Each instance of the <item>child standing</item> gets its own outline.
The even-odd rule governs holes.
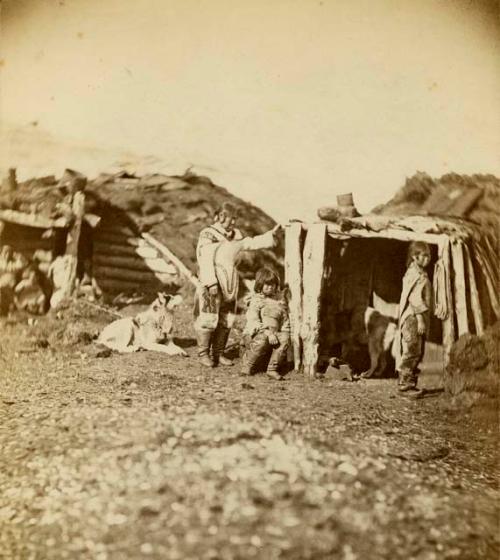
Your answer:
[[[266,373],[270,378],[281,379],[280,369],[285,359],[290,342],[290,324],[288,306],[286,299],[279,291],[280,283],[278,275],[272,270],[264,267],[257,271],[253,295],[246,314],[245,334],[250,337],[248,347],[243,358],[242,375],[251,375],[256,372],[256,366],[261,362],[268,360]]]
[[[429,244],[422,242],[412,242],[409,248],[407,263],[408,268],[404,276],[401,297],[399,307],[399,319],[398,323],[399,345],[398,358],[396,364],[399,379],[398,386],[400,392],[407,392],[411,394],[418,394],[417,384],[419,371],[418,366],[423,358],[425,338],[429,326],[432,289],[430,281],[425,269],[429,265],[431,256]]]

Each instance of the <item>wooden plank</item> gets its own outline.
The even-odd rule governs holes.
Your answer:
[[[151,284],[144,285],[140,283],[116,279],[102,278],[97,278],[96,282],[99,288],[104,292],[112,293],[131,292],[147,293],[162,290],[162,284],[158,281],[155,285]]]
[[[487,238],[485,235],[484,239],[485,245],[481,243],[475,243],[476,254],[478,251],[482,256],[486,267],[485,272],[487,271],[491,279],[493,285],[498,286],[499,282],[499,268],[497,263],[498,257],[489,243]],[[497,292],[498,295],[498,289]]]
[[[141,238],[133,235],[126,235],[118,233],[114,233],[109,231],[103,231],[98,228],[94,235],[94,243],[111,244],[126,246],[128,245],[135,247],[146,243]]]
[[[67,283],[64,290],[64,297],[68,297],[72,295],[75,289],[78,259],[78,249],[81,232],[84,213],[85,195],[83,191],[76,191],[73,196],[72,207],[74,217],[74,221],[69,235],[70,237],[66,249],[66,255],[70,257],[68,267],[68,274]]]
[[[120,256],[100,255],[94,255],[94,262],[98,265],[121,268],[124,269],[150,271],[157,273],[177,274],[177,270],[174,265],[168,263],[162,258],[143,258],[138,255],[132,256]]]
[[[197,277],[193,274],[181,260],[164,245],[148,233],[143,233],[142,238],[149,242],[152,246],[156,248],[161,254],[174,264],[181,274],[185,277],[197,288],[201,288],[201,284]]]
[[[95,277],[104,277],[117,279],[142,283],[154,282],[158,280],[162,282],[169,283],[176,280],[178,281],[179,277],[177,274],[158,273],[148,270],[133,270],[121,268],[98,265],[95,269]]]
[[[452,241],[451,246],[451,250],[453,273],[454,296],[458,335],[459,337],[469,332],[469,322],[467,306],[467,299],[466,276],[464,258],[464,252],[463,243],[459,241]]]
[[[158,250],[152,247],[142,239],[140,245],[110,243],[98,240],[94,242],[94,253],[96,254],[112,256],[139,256],[145,258],[156,258],[160,257]]]
[[[125,225],[120,225],[113,221],[104,219],[106,220],[102,220],[98,227],[97,232],[98,234],[115,235],[128,237],[129,236],[134,236],[135,234],[134,230],[130,227]]]
[[[494,279],[493,281],[494,276],[491,272],[490,268],[483,251],[479,244],[475,244],[475,255],[480,265],[486,285],[488,293],[491,306],[494,312],[497,319],[500,319],[500,307],[498,290],[496,289]]]
[[[467,270],[469,291],[471,299],[471,305],[475,328],[477,335],[482,335],[484,331],[484,322],[476,279],[472,260],[469,249],[466,244],[464,246],[464,252],[466,268]]]
[[[441,246],[440,256],[445,270],[446,278],[447,313],[446,317],[442,321],[442,330],[445,364],[448,363],[452,346],[455,340],[454,305],[454,301],[452,287],[452,280],[451,275],[452,271],[451,264],[451,252],[450,241],[446,240]]]
[[[3,244],[11,245],[15,250],[33,252],[37,250],[44,250],[49,251],[53,249],[54,243],[52,239],[26,239],[18,238],[16,239],[11,236],[4,235],[2,241]]]
[[[303,290],[302,281],[302,273],[303,269],[301,240],[302,238],[302,227],[300,223],[292,223],[285,228],[285,281],[289,287],[291,296],[290,305],[291,336],[293,348],[294,362],[294,367],[296,371],[300,371],[302,364],[302,354],[300,330],[302,319],[302,294]]]
[[[375,238],[392,239],[409,242],[414,241],[424,241],[430,244],[439,244],[446,236],[442,234],[424,233],[401,229],[389,229],[378,231],[369,231],[369,230],[353,228],[347,231],[343,231],[338,224],[323,224],[327,226],[328,233],[333,237],[342,239],[355,238]],[[308,227],[312,227],[317,224],[313,224]]]
[[[324,263],[326,248],[326,233],[327,229],[325,224],[318,223],[311,226],[308,231],[305,241],[303,263],[303,308],[302,312],[303,324],[303,360],[304,372],[312,378],[316,375],[319,353],[320,313],[320,308],[324,278]]]
[[[37,228],[49,229],[50,228],[67,228],[70,224],[69,220],[65,218],[51,219],[35,214],[29,214],[9,209],[0,210],[0,220],[21,225]]]

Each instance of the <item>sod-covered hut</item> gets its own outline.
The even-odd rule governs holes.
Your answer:
[[[429,269],[435,292],[433,320],[431,326],[430,340],[443,348],[444,356],[448,355],[454,341],[464,333],[480,334],[500,317],[499,284],[497,257],[491,235],[480,225],[463,219],[431,216],[405,216],[369,215],[352,218],[342,218],[336,223],[325,221],[314,223],[291,223],[286,227],[285,274],[291,290],[291,317],[295,367],[302,368],[310,375],[315,375],[324,366],[327,359],[338,352],[339,346],[350,343],[357,332],[364,331],[363,312],[369,305],[384,314],[396,318],[408,247],[412,241],[425,241],[432,246],[432,261]]]
[[[138,177],[130,173],[102,174],[92,181],[76,172],[67,169],[60,181],[51,176],[18,183],[13,170],[0,189],[0,245],[7,244],[36,266],[46,278],[46,284],[50,287],[49,275],[54,262],[59,256],[63,266],[62,276],[68,276],[68,294],[83,282],[91,283],[95,293],[110,302],[120,294],[149,294],[160,290],[174,293],[184,285],[197,285],[195,252],[198,235],[202,228],[212,222],[215,211],[225,202],[231,202],[241,210],[240,227],[246,235],[256,235],[273,227],[276,223],[258,208],[232,195],[225,189],[213,184],[209,178],[187,172],[181,176],[154,174]],[[243,255],[239,267],[243,277],[251,278],[259,267],[265,264],[282,269],[282,257],[271,250]]]

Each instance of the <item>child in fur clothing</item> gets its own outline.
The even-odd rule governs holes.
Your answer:
[[[403,279],[403,283],[399,309],[398,333],[399,337],[399,350],[396,363],[399,379],[399,391],[403,392],[418,393],[417,384],[419,371],[418,366],[423,358],[425,339],[429,326],[432,289],[430,281],[425,269],[429,265],[431,256],[428,244],[423,242],[415,242],[410,245],[408,256],[408,267]]]
[[[250,339],[243,360],[242,375],[251,375],[256,373],[257,366],[267,360],[267,366],[266,375],[277,380],[282,378],[280,370],[286,357],[287,351],[290,344],[290,324],[287,300],[279,290],[280,284],[279,278],[275,272],[268,268],[262,268],[257,271],[254,289],[254,294],[250,301],[246,316],[246,324],[244,333]]]

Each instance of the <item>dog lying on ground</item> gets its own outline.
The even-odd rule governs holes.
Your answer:
[[[394,361],[395,357],[394,346],[397,328],[395,320],[387,316],[383,315],[372,307],[368,307],[365,312],[365,326],[368,339],[368,347],[370,358],[370,368],[361,374],[362,378],[381,377],[391,377],[395,375],[394,366]]]
[[[187,356],[185,350],[178,346],[173,341],[174,309],[182,302],[182,298],[179,294],[174,296],[159,293],[157,297],[146,311],[140,313],[133,317],[127,317],[118,319],[106,326],[98,337],[97,342],[104,345],[113,350],[124,353],[135,352],[141,350],[149,350],[161,352],[171,355]],[[162,340],[166,340],[166,344],[160,344]]]

